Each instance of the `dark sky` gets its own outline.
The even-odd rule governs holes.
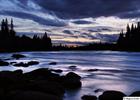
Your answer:
[[[112,40],[115,34],[118,34],[120,30],[125,28],[126,24],[131,23],[137,22],[139,20],[140,12],[140,0],[0,0],[0,17],[1,19],[6,17],[10,19],[10,18],[14,18],[16,26],[16,31],[23,34],[24,33],[32,34],[35,33],[44,33],[44,31],[46,31],[51,35],[55,42],[58,41],[79,42],[79,41],[84,42],[90,42],[94,40],[96,41],[100,39],[100,40],[103,39],[101,35],[105,36],[106,39],[109,38],[108,40]],[[109,36],[104,34],[108,34],[113,35],[113,36]]]
[[[73,18],[78,17],[92,17],[109,16],[114,16],[130,18],[133,17],[139,17],[140,13],[139,14],[140,6],[139,8],[140,2],[140,0],[34,0],[34,2],[38,3],[40,6],[47,10],[51,10],[57,13],[62,17],[61,13],[62,14],[64,14],[66,18],[67,17]],[[128,15],[130,16],[127,16]]]

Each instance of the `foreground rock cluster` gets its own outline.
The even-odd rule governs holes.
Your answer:
[[[58,74],[63,72],[63,70],[59,69],[54,69],[40,68],[24,74],[22,70],[10,71],[1,71],[0,74],[0,100],[63,100],[65,92],[65,90],[71,90],[78,89],[82,87],[81,78],[80,76],[73,72],[70,72],[65,75],[62,75]],[[98,90],[94,91],[95,93],[100,91],[101,93],[101,91],[104,93],[103,94],[98,97],[97,97],[93,95],[85,95],[81,97],[81,100],[123,100],[123,96],[128,96],[119,91],[107,91],[103,92],[104,91],[101,89],[96,89]],[[37,61],[22,62],[16,63],[18,62],[8,62],[4,60],[0,60],[0,66],[7,66],[12,65],[16,67],[28,67],[33,65],[37,65],[40,63]],[[24,55],[18,54],[14,54],[10,57],[13,59],[18,59],[16,60],[27,57]],[[77,66],[69,66],[69,70],[74,71],[78,69]],[[140,96],[140,91],[137,91],[133,93],[129,96]],[[84,71],[93,72],[98,71],[98,69],[89,69],[87,70]],[[48,64],[51,65],[55,65],[58,63],[54,62],[52,62]]]
[[[123,97],[127,97],[127,95],[126,95],[123,93],[119,91],[104,91],[106,92],[102,92],[104,93],[97,98],[96,96],[92,95],[85,95],[80,98],[83,100],[123,100]],[[140,91],[137,91],[135,92],[128,96],[132,97],[140,97]]]
[[[66,89],[74,89],[79,88],[81,87],[81,83],[80,81],[81,77],[76,74],[72,72],[69,73],[64,76],[61,76],[57,74],[51,72],[51,70],[44,68],[40,69],[38,69],[31,72],[25,73],[24,73],[20,70],[12,71],[14,72],[8,71],[1,71],[0,74],[0,100],[63,100],[63,97]]]

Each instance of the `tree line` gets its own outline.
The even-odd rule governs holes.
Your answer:
[[[140,22],[138,22],[137,25],[132,24],[130,27],[129,23],[126,28],[126,32],[123,32],[123,29],[122,32],[120,34],[119,38],[117,42],[117,45],[119,49],[129,50],[133,50],[138,51],[136,50],[140,51]]]
[[[13,19],[11,19],[11,23],[9,23],[7,19],[3,19],[1,22],[0,38],[0,51],[7,51],[5,52],[10,51],[32,51],[47,50],[51,50],[52,46],[52,42],[50,37],[48,36],[46,32],[45,33],[42,37],[40,37],[36,35],[35,35],[32,37],[31,37],[24,35],[20,36],[16,35],[16,33],[14,29]]]

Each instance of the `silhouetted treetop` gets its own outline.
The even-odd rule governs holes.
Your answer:
[[[117,43],[120,48],[129,49],[140,50],[140,22],[138,22],[137,25],[132,24],[131,26],[129,25],[127,25],[126,29],[126,33],[122,32],[124,31],[121,32],[118,40]]]
[[[32,38],[25,35],[25,34],[20,37],[21,36],[16,35],[16,33],[14,29],[13,19],[11,19],[11,23],[9,25],[8,19],[3,19],[1,22],[0,38],[0,51],[16,51],[29,50],[33,51],[31,50],[50,50],[52,48],[52,44],[51,39],[47,34],[45,31],[45,35],[44,33],[43,37],[40,37],[36,35],[35,34]]]

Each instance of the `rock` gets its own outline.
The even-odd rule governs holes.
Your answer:
[[[49,65],[56,65],[58,63],[54,62],[50,62],[52,63],[49,63]]]
[[[14,64],[13,66],[20,67],[28,67],[34,65],[38,65],[40,63],[37,61],[31,61],[27,63],[24,63],[22,62]]]
[[[54,70],[56,69],[51,69],[51,71],[58,73],[62,73],[64,71],[60,69],[58,69]]]
[[[0,60],[0,66],[8,66],[9,64],[10,63]]]
[[[69,66],[69,69],[74,70],[78,69],[77,68],[77,66]]]
[[[41,69],[37,69],[30,72],[24,74],[24,76],[32,80],[37,80],[38,79],[45,80],[56,81],[60,81],[60,76],[58,74],[52,73],[49,69],[45,68],[39,68]]]
[[[4,71],[0,72],[0,82],[1,86],[0,84],[0,89],[4,89],[5,90],[6,88],[6,91],[9,91],[16,88],[17,89],[19,85],[24,84],[22,78],[22,74],[23,76],[22,71],[18,70],[19,71],[12,71],[14,72],[10,71]]]
[[[64,95],[65,91],[64,87],[59,83],[50,81],[48,80],[34,80],[32,81],[31,81],[27,84],[23,85],[22,90],[24,90],[31,91],[29,90],[34,91],[39,91],[40,92],[52,94],[60,97]]]
[[[56,96],[51,94],[47,94],[42,92],[34,91],[13,91],[11,94],[11,99],[14,100],[62,100],[62,98]]]
[[[101,95],[99,96],[99,100],[123,100],[123,97],[126,96],[124,93],[117,91],[106,91]]]
[[[133,92],[130,96],[135,96],[133,97],[138,96],[136,97],[140,96],[140,91],[135,91],[137,92]]]
[[[97,100],[97,97],[92,95],[85,95],[80,98],[83,100]]]
[[[89,69],[86,71],[91,72],[98,71],[98,69]]]
[[[82,79],[81,78],[79,75],[73,72],[68,72],[70,73],[66,74],[66,78],[70,78],[78,80]]]
[[[22,75],[23,73],[23,71],[21,70],[16,70],[12,72],[17,75]]]
[[[4,90],[0,89],[0,100],[6,100],[5,96],[6,98],[6,96],[4,92]]]
[[[21,63],[17,63],[12,66],[19,67],[28,67],[30,66],[26,63],[20,62]]]
[[[4,100],[62,100],[63,97],[65,92],[65,89],[62,83],[62,77],[57,74],[53,73],[48,69],[44,68],[40,68],[42,69],[38,69],[31,72],[25,73],[24,74],[22,70],[10,71],[4,71],[0,72],[0,99]],[[4,99],[3,98],[4,96]]]
[[[68,89],[75,89],[80,88],[82,84],[80,80],[82,78],[80,76],[72,72],[69,73],[65,76],[63,76],[63,82],[64,86]]]
[[[40,63],[37,61],[31,61],[27,63],[29,66],[34,65],[38,65]]]
[[[24,58],[27,56],[20,54],[13,54],[12,57],[13,58],[17,59]]]
[[[11,65],[16,64],[16,62],[10,62]]]

